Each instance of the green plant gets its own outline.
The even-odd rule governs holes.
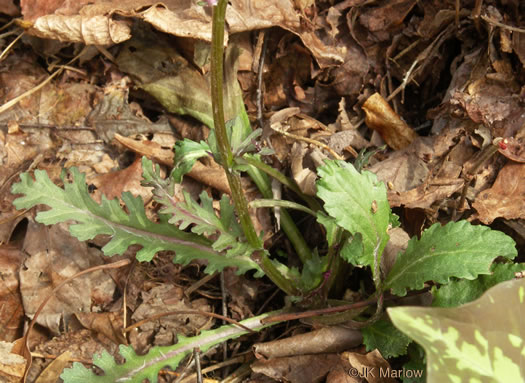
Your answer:
[[[390,211],[385,185],[372,173],[358,170],[351,164],[341,161],[328,161],[318,169],[317,195],[324,204],[321,208],[318,200],[304,196],[293,182],[263,162],[261,156],[269,152],[258,152],[253,142],[262,134],[260,130],[251,131],[242,100],[238,95],[223,98],[223,93],[231,94],[232,83],[228,81],[223,92],[224,18],[227,1],[220,0],[213,10],[212,67],[211,80],[213,121],[199,113],[194,114],[214,128],[207,142],[180,141],[176,147],[175,167],[170,177],[163,179],[157,166],[144,157],[142,162],[144,185],[152,187],[155,199],[162,207],[157,223],[146,218],[142,199],[123,193],[124,210],[116,199],[110,201],[103,197],[100,206],[90,198],[84,175],[73,169],[62,174],[63,188],[54,185],[43,171],[35,170],[34,179],[28,174],[21,174],[21,182],[13,185],[12,191],[23,196],[13,202],[18,209],[29,208],[41,204],[49,206],[50,210],[39,212],[36,219],[39,223],[50,224],[72,220],[76,222],[70,226],[71,234],[81,240],[91,239],[102,233],[112,238],[102,250],[107,255],[122,254],[130,245],[137,244],[143,247],[136,255],[139,261],[149,261],[159,250],[173,250],[175,263],[186,264],[195,259],[207,260],[206,273],[214,273],[229,267],[236,267],[238,274],[253,270],[257,277],[265,275],[302,307],[322,306],[331,298],[330,292],[337,289],[352,267],[370,267],[378,305],[374,315],[351,312],[340,320],[355,319],[351,323],[357,327],[369,326],[363,331],[367,348],[379,348],[386,356],[404,355],[411,339],[397,335],[390,322],[381,319],[384,292],[390,291],[399,296],[405,296],[408,290],[420,290],[428,280],[441,285],[442,297],[447,287],[463,281],[480,281],[480,275],[491,273],[491,265],[498,256],[508,261],[516,256],[514,241],[502,233],[462,221],[445,225],[435,224],[424,232],[420,239],[413,238],[387,275],[381,271],[382,253],[389,239],[388,229],[399,224],[397,216]],[[326,234],[326,250],[311,249],[285,208],[281,213],[283,230],[291,241],[303,268],[291,268],[271,256],[263,246],[260,234],[255,231],[240,180],[240,172],[246,172],[253,180],[266,200],[255,202],[254,206],[280,206],[299,209],[313,215]],[[129,348],[123,347],[120,352],[127,359],[125,364],[117,366],[109,355],[103,355],[97,362],[107,375],[99,377],[78,365],[63,373],[65,382],[113,381],[127,379],[138,382],[145,378],[155,381],[157,372],[166,364],[174,368],[190,349],[188,343],[203,350],[242,333],[230,325],[192,338],[181,338],[177,345],[166,348],[155,348],[143,357],[136,356]],[[197,159],[211,154],[223,167],[230,185],[232,202],[226,195],[221,199],[219,216],[214,210],[211,199],[205,194],[201,194],[199,204],[186,194],[183,202],[176,201],[173,196],[174,183],[179,182]],[[268,177],[276,178],[302,198],[308,206],[279,201],[269,201],[272,196]],[[225,122],[223,100],[227,102],[228,114],[237,116]],[[508,274],[501,273],[489,283],[496,283],[509,278]],[[264,328],[256,317],[245,323],[257,323],[253,330]],[[460,299],[452,296],[447,302],[456,305]],[[376,336],[388,331],[389,337]]]

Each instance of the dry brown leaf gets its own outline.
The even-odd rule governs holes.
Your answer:
[[[71,353],[68,351],[63,352],[46,367],[35,381],[35,383],[54,383],[59,381],[60,376],[65,367],[67,367],[70,362],[71,357]]]
[[[20,355],[11,352],[14,344],[3,341],[0,341],[0,381],[4,383],[19,383],[24,374],[26,362],[25,358]]]
[[[306,145],[303,143],[297,142],[293,144],[292,149],[290,156],[292,177],[297,184],[302,193],[307,194],[305,195],[315,196],[317,191],[315,181],[316,183],[317,175],[315,172],[308,168],[303,167],[303,160],[307,152]]]
[[[13,341],[20,337],[22,332],[24,313],[21,297],[19,290],[19,269],[25,255],[18,248],[8,245],[2,245],[0,248],[0,269],[2,272],[0,282],[0,339],[4,341]]]
[[[119,43],[128,40],[131,36],[131,31],[126,22],[114,20],[110,17],[100,15],[98,16],[89,17],[78,15],[69,16],[59,15],[46,15],[36,19],[30,30],[28,32],[35,36],[63,41],[97,45],[110,45]]]
[[[396,227],[388,230],[389,239],[382,254],[381,259],[381,271],[386,277],[394,264],[396,260],[399,253],[406,250],[410,237],[404,229],[400,227]]]
[[[147,350],[152,346],[157,345],[171,345],[175,343],[178,334],[182,334],[186,336],[192,336],[199,331],[211,328],[216,320],[205,315],[189,314],[174,314],[151,320],[147,319],[157,314],[162,314],[179,310],[197,310],[207,312],[213,311],[211,307],[205,299],[196,299],[188,303],[183,299],[173,300],[173,286],[168,284],[163,284],[141,293],[142,302],[137,308],[132,316],[132,321],[135,322],[146,320],[144,324],[140,325],[140,332],[130,331],[130,341],[136,351],[141,353]]]
[[[368,127],[379,132],[387,145],[396,150],[402,149],[409,145],[418,135],[398,116],[383,97],[378,93],[373,94],[362,106],[366,114],[366,123]]]
[[[300,383],[309,382],[313,383],[322,382],[329,372],[339,365],[340,361],[339,355],[335,354],[323,354],[321,355],[305,355],[277,358],[267,360],[263,360],[252,363],[251,368],[253,372],[260,373],[279,381],[284,381],[292,383]]]
[[[172,132],[167,120],[159,119],[158,123],[153,123],[143,116],[140,111],[134,110],[128,100],[130,82],[129,78],[125,77],[117,81],[106,85],[103,95],[85,120],[85,125],[94,127],[99,137],[105,141],[110,142],[116,133],[126,136],[140,133],[145,134],[159,131],[164,132]]]
[[[437,201],[441,201],[449,197],[463,186],[464,180],[460,176],[464,163],[472,156],[473,148],[462,138],[463,132],[460,128],[443,132],[439,137],[420,137],[404,149],[393,153],[385,160],[373,165],[369,170],[377,174],[378,178],[391,186],[388,191],[388,198],[391,206],[404,206],[410,208],[428,208]]]
[[[146,140],[138,141],[116,134],[114,138],[126,147],[132,150],[138,154],[143,155],[154,159],[160,163],[169,166],[173,166],[173,159],[174,155],[172,150],[164,148],[160,145],[154,142]],[[215,166],[207,166],[198,161],[197,161],[187,175],[204,184],[212,187],[224,193],[230,194],[231,193],[227,179],[224,170],[217,165]]]
[[[498,150],[502,155],[515,162],[525,163],[525,146],[524,139],[523,137],[519,139],[513,138],[506,138],[501,142]],[[525,131],[521,132],[525,133]]]
[[[76,331],[69,331],[49,339],[44,340],[40,342],[33,352],[34,355],[60,355],[68,351],[71,355],[71,360],[73,358],[87,361],[91,361],[94,355],[99,355],[103,352],[109,352],[111,355],[117,352],[118,345],[110,341],[104,342],[89,330],[83,329]],[[48,363],[50,359],[34,358],[32,366],[27,379],[28,382],[33,382],[42,370]]]
[[[24,268],[20,270],[20,288],[25,312],[28,317],[32,318],[43,300],[51,293],[52,289],[66,278],[77,272],[102,263],[102,256],[99,250],[92,248],[88,249],[87,244],[74,238],[60,225],[55,225],[48,228],[30,221],[24,243],[24,250],[30,255],[24,263]],[[48,303],[37,318],[37,323],[48,328],[55,334],[61,333],[62,319],[67,323],[74,312],[90,312],[93,307],[95,298],[98,304],[104,304],[112,301],[115,284],[111,278],[101,270],[85,277],[80,277],[63,287]]]
[[[254,316],[254,313],[258,307],[256,307],[257,295],[261,284],[259,280],[253,280],[241,275],[237,275],[232,267],[224,270],[224,282],[227,293],[230,298],[228,301],[228,306],[232,319],[241,320],[245,318]]]
[[[109,199],[120,198],[124,191],[129,191],[135,196],[141,196],[143,201],[149,201],[152,197],[152,188],[141,186],[142,176],[142,167],[141,158],[137,156],[137,157],[131,165],[124,169],[115,171],[98,176],[89,181],[98,188],[92,193],[95,200],[100,201],[101,195],[105,195]]]
[[[20,13],[20,9],[15,5],[13,0],[0,0],[0,13],[2,13],[11,16],[15,16],[19,14]]]
[[[121,42],[130,38],[130,30],[126,23],[112,19],[111,15],[117,12],[124,16],[141,18],[163,32],[178,36],[211,41],[211,12],[196,2],[173,0],[166,0],[161,3],[149,0],[131,0],[115,2],[99,1],[94,2],[85,0],[74,2],[49,1],[43,5],[38,2],[26,0],[22,2],[22,12],[28,22],[34,21],[29,32],[42,37],[78,42],[103,45]],[[312,28],[301,23],[302,14],[295,9],[295,0],[266,0],[254,2],[250,0],[233,0],[226,13],[226,21],[228,28],[225,34],[225,43],[229,34],[268,28],[276,26],[286,29],[300,37],[304,44],[312,53],[321,67],[332,66],[343,62],[344,48],[324,44]]]
[[[362,336],[360,331],[343,327],[325,327],[319,330],[314,331],[279,340],[263,343],[254,344],[253,348],[254,352],[258,358],[263,358],[267,359],[298,355],[331,353],[344,351],[362,344]]]
[[[122,332],[123,324],[122,312],[120,310],[118,313],[114,312],[90,313],[75,313],[75,316],[85,328],[105,336],[116,344],[126,344],[127,341]]]
[[[394,383],[398,381],[392,377],[392,373],[396,374],[397,370],[391,370],[389,363],[385,360],[377,349],[364,355],[363,354],[348,352],[343,354],[342,358],[347,358],[351,365],[358,371],[362,372],[362,376],[366,379],[368,383]]]
[[[478,217],[484,224],[490,224],[495,218],[516,219],[521,219],[525,218],[525,164],[515,163],[509,163],[501,169],[492,188],[482,192],[477,196],[473,204],[478,213]]]

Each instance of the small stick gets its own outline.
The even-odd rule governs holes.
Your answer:
[[[197,377],[197,383],[203,383],[203,379],[201,367],[200,358],[200,350],[197,346],[197,348],[194,348],[193,353],[194,354],[195,366]]]

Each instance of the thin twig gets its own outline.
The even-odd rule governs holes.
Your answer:
[[[20,40],[25,33],[26,32],[23,32],[13,40],[3,51],[0,55],[0,61],[4,60],[7,54],[16,43],[19,39]]]
[[[307,318],[328,314],[338,313],[350,310],[353,310],[376,304],[380,297],[373,298],[363,301],[347,305],[343,305],[301,312],[280,314],[264,318],[261,321],[263,324]],[[392,297],[383,298],[381,304],[385,301],[396,300],[401,299],[406,297],[390,296]],[[420,295],[425,293],[430,289],[426,288],[427,289],[407,294],[409,296]]]
[[[203,382],[203,378],[202,373],[200,359],[200,349],[198,348],[194,348],[193,353],[194,354],[195,366],[197,377],[197,383],[201,383]]]
[[[511,26],[502,23],[487,16],[483,15],[482,14],[481,19],[482,19],[488,23],[510,31],[521,33],[525,33],[525,29]]]
[[[263,94],[263,76],[264,66],[267,48],[269,38],[268,37],[268,32],[269,31],[265,30],[262,35],[263,42],[262,44],[261,53],[259,58],[257,76],[256,104],[257,108],[257,120],[260,128],[264,129],[263,112],[264,105]]]
[[[257,332],[244,325],[239,322],[227,317],[215,313],[196,310],[176,310],[172,311],[156,314],[149,317],[133,324],[124,329],[125,332],[128,332],[146,323],[166,316],[186,314],[187,315],[201,315],[216,318],[237,326],[251,333],[255,333]]]
[[[299,141],[303,141],[317,146],[329,152],[335,159],[340,160],[344,160],[344,157],[343,157],[338,154],[332,149],[327,145],[316,140],[315,140],[308,138],[299,136],[288,132],[281,129],[271,128],[275,131],[285,136]]]

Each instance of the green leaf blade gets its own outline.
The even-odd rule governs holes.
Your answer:
[[[431,280],[438,283],[448,283],[451,277],[463,278],[472,280],[481,274],[489,274],[491,264],[496,257],[501,256],[512,260],[517,254],[514,241],[503,233],[483,226],[475,226],[466,221],[450,222],[443,227],[437,222],[423,233],[420,240],[413,238],[409,241],[406,251],[399,255],[384,284],[385,289],[391,288],[393,293],[401,296],[405,295],[407,289],[420,289],[424,287],[424,283]]]
[[[384,183],[380,182],[374,174],[366,171],[361,174],[350,164],[340,161],[326,161],[324,166],[318,167],[318,173],[321,178],[317,183],[318,196],[324,201],[326,210],[330,216],[336,219],[337,224],[353,234],[362,233],[363,256],[359,258],[365,266],[374,266],[374,253],[378,254],[378,261],[389,238],[387,233],[390,217],[390,208]]]
[[[373,324],[364,328],[362,331],[364,343],[367,351],[371,351],[377,348],[381,353],[381,355],[385,358],[397,357],[406,354],[408,346],[413,340],[399,330],[390,322],[386,320],[379,320]]]
[[[479,298],[483,293],[491,287],[501,282],[513,279],[516,273],[525,270],[525,264],[503,264],[497,263],[492,265],[490,275],[481,275],[474,280],[468,280],[464,279],[451,281],[450,283],[439,287],[434,286],[432,290],[433,299],[432,306],[437,307],[455,307],[472,301]]]
[[[129,246],[137,244],[143,247],[137,254],[138,261],[150,261],[156,253],[162,250],[170,250],[175,252],[174,263],[188,264],[192,260],[201,259],[209,261],[205,271],[211,273],[222,270],[226,267],[237,267],[237,272],[242,273],[254,269],[261,275],[260,267],[248,257],[243,257],[236,254],[231,257],[227,257],[213,249],[211,242],[204,237],[182,231],[167,223],[154,223],[147,218],[141,197],[135,197],[130,193],[123,193],[122,198],[130,214],[126,213],[117,199],[109,200],[103,196],[100,205],[93,201],[88,191],[84,175],[74,168],[69,170],[73,181],[68,181],[63,177],[64,185],[63,189],[53,184],[45,171],[35,170],[35,181],[28,173],[21,174],[21,182],[13,184],[12,193],[24,195],[13,202],[18,209],[29,208],[42,204],[49,206],[50,210],[37,212],[36,221],[48,225],[68,221],[75,221],[70,226],[70,233],[80,240],[89,240],[100,234],[110,235],[111,239],[102,249],[105,255],[109,256],[123,254]]]
[[[178,342],[173,346],[154,347],[145,355],[141,356],[137,355],[131,346],[120,345],[119,352],[125,359],[124,364],[117,364],[112,356],[105,352],[100,355],[96,355],[93,359],[94,364],[104,371],[104,375],[95,375],[93,371],[86,368],[78,362],[74,363],[72,368],[67,368],[62,372],[61,377],[65,383],[109,383],[120,382],[141,383],[147,379],[151,383],[157,383],[159,371],[166,366],[175,370],[182,359],[197,348],[204,352],[216,345],[230,339],[234,339],[248,333],[247,329],[233,325],[226,325],[216,329],[204,331],[199,336],[191,337],[178,336]],[[253,331],[258,331],[264,328],[269,327],[279,322],[263,324],[262,319],[277,313],[271,312],[262,315],[244,320],[240,323]]]

